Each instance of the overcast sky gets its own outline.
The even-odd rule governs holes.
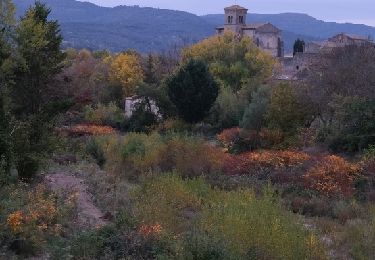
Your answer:
[[[375,0],[237,0],[237,4],[241,5],[249,9],[249,12],[265,14],[287,12],[293,12],[306,13],[319,19],[327,21],[362,23],[375,26]],[[103,6],[130,5],[134,5],[147,6],[186,11],[200,15],[205,14],[222,13],[224,7],[234,4],[236,0],[80,0],[83,1],[88,1]]]

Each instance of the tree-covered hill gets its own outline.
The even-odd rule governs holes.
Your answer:
[[[200,16],[180,11],[151,8],[143,8],[136,6],[121,6],[113,8],[100,7],[90,3],[73,0],[44,0],[52,10],[51,18],[59,20],[66,45],[77,48],[106,49],[113,51],[119,51],[130,48],[136,49],[142,52],[159,51],[166,50],[176,44],[180,45],[198,41],[215,33],[214,27],[223,24],[223,14]],[[320,40],[330,37],[335,34],[343,32],[375,37],[375,28],[370,26],[351,24],[343,24],[321,21],[305,14],[289,13],[281,14],[248,14],[248,22],[270,22],[283,30],[286,52],[291,52],[292,46],[296,38],[301,38],[307,41]],[[17,14],[18,18],[25,11],[27,7],[34,3],[34,0],[14,0],[17,7]]]

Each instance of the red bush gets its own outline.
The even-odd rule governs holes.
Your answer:
[[[252,152],[244,153],[239,155],[235,155],[228,157],[224,165],[224,170],[227,174],[234,175],[239,175],[255,173],[262,170],[267,169],[283,169],[297,166],[301,165],[306,161],[310,159],[309,155],[303,152],[293,151],[263,151],[259,152]]]
[[[327,196],[341,195],[346,197],[353,195],[355,190],[354,185],[355,180],[359,177],[359,172],[360,170],[358,166],[354,164],[348,162],[342,158],[337,156],[326,156],[305,174],[304,179],[306,187],[317,191]]]
[[[221,133],[217,135],[218,140],[227,148],[232,146],[238,139],[240,135],[241,129],[239,128],[229,128],[231,129],[226,129],[221,132]]]

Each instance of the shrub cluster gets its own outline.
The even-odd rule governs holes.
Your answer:
[[[143,174],[163,172],[177,170],[183,177],[191,177],[220,172],[224,161],[227,155],[220,149],[212,146],[199,138],[182,134],[168,134],[164,136],[154,133],[149,135],[134,133],[130,133],[123,138],[113,136],[97,139],[102,146],[107,162],[107,169],[113,172],[118,173],[131,179],[136,179]]]
[[[303,152],[295,151],[275,151],[268,150],[264,151],[249,152],[241,154],[229,156],[226,161],[224,168],[226,173],[230,175],[254,174],[258,174],[274,170],[284,169],[294,167],[300,166],[308,160],[311,159],[309,155]]]
[[[75,208],[76,196],[73,194],[62,199],[57,200],[54,194],[49,193],[45,186],[39,185],[34,188],[30,189],[25,185],[20,185],[14,186],[10,186],[4,189],[0,194],[0,244],[10,250],[19,255],[28,256],[34,255],[38,253],[47,245],[47,241],[62,235],[64,231],[64,223],[74,216],[73,212]]]
[[[274,193],[267,189],[261,197],[256,197],[252,191],[247,190],[228,192],[212,189],[202,179],[186,180],[173,174],[146,181],[134,194],[134,211],[142,226],[152,227],[157,226],[157,231],[167,237],[173,236],[177,244],[173,249],[167,252],[163,252],[163,256],[169,258],[179,256],[185,259],[189,259],[195,256],[210,256],[216,259],[243,259],[247,258],[262,259],[325,259],[324,251],[316,237],[303,229],[293,216],[282,209],[278,199],[274,197]]]

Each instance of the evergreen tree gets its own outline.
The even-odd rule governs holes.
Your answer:
[[[62,42],[62,38],[57,21],[49,21],[48,18],[50,11],[44,4],[36,1],[35,6],[29,8],[26,13],[21,19],[16,29],[16,34],[15,38],[17,57],[14,68],[13,75],[14,84],[10,87],[10,91],[12,104],[12,112],[17,122],[17,126],[14,130],[12,141],[15,163],[20,178],[25,179],[29,179],[35,174],[38,169],[40,160],[43,154],[48,153],[51,147],[49,140],[53,131],[53,120],[62,107],[61,97],[58,95],[59,91],[52,82],[56,74],[60,72],[64,55],[60,48]]]
[[[15,22],[14,18],[15,8],[13,4],[10,0],[1,0],[0,3],[0,185],[5,182],[11,168],[12,158],[10,135],[11,118],[9,108],[8,85],[8,76],[9,72],[8,67],[9,59],[11,55],[11,50],[10,41],[12,29]]]
[[[299,38],[295,41],[293,48],[293,56],[297,53],[303,53],[305,48],[305,43],[302,39],[301,41]]]
[[[175,105],[178,114],[181,118],[190,123],[195,123],[204,119],[218,96],[218,85],[209,71],[208,66],[200,60],[190,60],[187,64],[183,66],[167,80],[168,95],[171,101]]]

